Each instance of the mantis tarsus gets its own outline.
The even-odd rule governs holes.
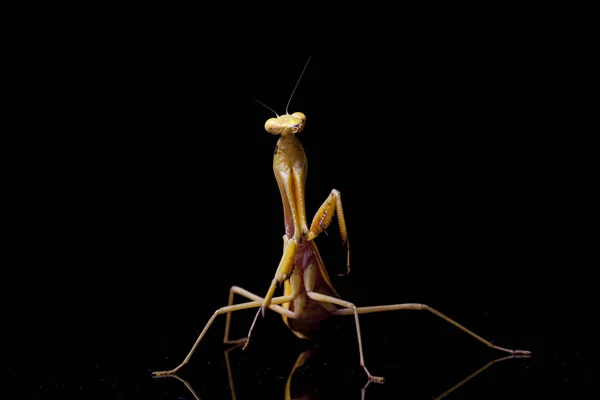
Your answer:
[[[328,227],[336,213],[343,243],[347,246],[348,256],[347,268],[350,272],[348,237],[340,192],[334,189],[317,211],[309,228],[305,206],[305,186],[307,170],[307,158],[302,145],[296,135],[304,130],[306,119],[305,114],[298,112],[291,114],[287,113],[270,119],[264,124],[267,132],[280,136],[275,149],[273,168],[283,203],[285,230],[283,237],[283,254],[273,279],[264,298],[237,286],[231,287],[228,306],[217,309],[209,320],[184,360],[174,370],[154,372],[154,376],[174,375],[186,365],[210,326],[218,315],[226,314],[224,343],[248,345],[251,333],[257,319],[268,308],[282,315],[284,322],[295,335],[303,339],[308,339],[319,330],[321,323],[333,316],[350,315],[354,317],[358,342],[360,363],[370,381],[382,383],[385,379],[371,374],[366,366],[363,353],[359,314],[398,310],[426,310],[450,323],[491,348],[514,355],[526,356],[532,354],[525,350],[512,350],[494,345],[438,311],[424,304],[410,303],[361,307],[342,299],[333,286],[314,240]],[[232,312],[250,308],[259,308],[247,338],[229,340],[229,332]],[[251,300],[240,304],[233,304],[235,294]],[[276,288],[282,282],[284,286],[283,296],[274,296]]]

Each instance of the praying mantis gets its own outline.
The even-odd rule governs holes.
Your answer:
[[[451,324],[489,347],[512,355],[529,356],[532,352],[525,350],[512,350],[495,345],[438,311],[424,304],[410,303],[360,307],[342,298],[334,288],[316,244],[315,239],[329,227],[335,214],[337,218],[342,241],[347,250],[347,273],[350,272],[350,247],[340,191],[334,188],[316,212],[309,226],[306,213],[305,186],[308,166],[306,153],[297,135],[304,131],[307,116],[300,112],[289,114],[286,106],[286,114],[268,119],[265,124],[265,130],[271,134],[279,136],[273,158],[273,170],[281,196],[284,216],[283,254],[266,294],[262,297],[238,286],[231,286],[228,305],[215,311],[201,332],[184,360],[175,369],[153,372],[154,377],[174,375],[187,364],[211,325],[219,315],[226,315],[224,343],[248,346],[252,331],[259,316],[269,309],[281,315],[285,324],[300,339],[309,339],[321,330],[322,325],[334,316],[350,316],[354,318],[359,354],[359,362],[370,382],[383,383],[385,378],[371,374],[365,363],[359,318],[360,314],[399,310],[426,310]],[[232,312],[258,307],[256,315],[246,338],[230,340],[229,335]],[[235,294],[250,300],[239,304],[234,304]],[[283,295],[275,296],[275,290],[283,283]],[[291,95],[290,102],[307,65],[308,61]]]

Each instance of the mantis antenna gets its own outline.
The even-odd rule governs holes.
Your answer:
[[[286,107],[286,114],[289,114],[288,109],[294,94],[302,78],[310,60],[313,57],[311,56],[310,55],[301,73],[291,94],[287,104]],[[275,110],[253,96],[246,92],[245,93],[247,94],[254,100],[265,107],[271,111],[275,114],[278,119],[279,115]]]
[[[290,97],[286,106],[286,114],[289,114],[288,109],[294,94],[297,88],[312,57],[313,56],[309,56],[309,57],[296,84],[290,96]]]
[[[254,100],[265,107],[266,108],[273,112],[276,116],[278,118],[279,116],[277,112],[275,110],[268,106],[263,102],[259,100],[253,96],[248,93],[244,91],[247,94]]]

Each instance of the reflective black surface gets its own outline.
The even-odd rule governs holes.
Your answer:
[[[125,332],[119,339],[93,335],[73,341],[54,341],[42,350],[39,344],[33,354],[26,350],[10,360],[7,373],[9,391],[20,398],[209,399],[284,399],[287,392],[294,398],[316,399],[361,398],[371,399],[402,398],[429,399],[446,397],[450,399],[501,398],[523,399],[540,398],[551,395],[555,398],[589,398],[597,375],[597,362],[590,347],[592,343],[571,342],[565,347],[558,347],[553,343],[544,343],[544,339],[521,332],[522,336],[491,337],[506,344],[522,343],[535,353],[529,358],[504,358],[503,354],[482,347],[452,330],[420,317],[378,316],[386,322],[363,317],[363,330],[366,363],[371,372],[386,377],[385,384],[368,383],[360,365],[352,324],[344,324],[334,342],[322,347],[311,348],[285,331],[275,318],[267,318],[257,330],[252,344],[245,351],[238,347],[227,352],[220,342],[223,324],[215,324],[214,330],[200,346],[189,364],[180,371],[178,377],[152,378],[150,371],[175,367],[183,358],[194,338],[188,329],[194,324],[182,325],[179,335],[159,335],[156,330],[139,331],[136,338]],[[420,325],[402,326],[407,320]]]
[[[334,225],[317,242],[341,296],[361,306],[413,302],[428,304],[499,346],[532,350],[532,358],[490,362],[502,357],[431,314],[405,311],[361,316],[365,360],[372,373],[386,377],[386,384],[369,384],[359,364],[355,330],[350,319],[291,376],[290,391],[296,398],[327,399],[450,398],[587,398],[597,377],[597,331],[593,326],[594,266],[588,254],[596,246],[588,230],[595,225],[588,144],[572,135],[580,131],[564,78],[528,52],[499,59],[493,54],[477,56],[454,49],[409,57],[400,62],[384,57],[314,57],[289,109],[306,113],[308,123],[301,139],[308,155],[307,206],[309,219],[334,187],[342,193],[352,252],[352,275],[343,278],[345,256]],[[262,129],[271,113],[247,94],[282,112],[307,58],[299,55],[277,64],[260,59],[207,59],[198,64],[182,58],[166,63],[145,62],[147,56],[127,53],[115,69],[92,66],[36,78],[33,87],[52,98],[42,109],[23,118],[37,132],[56,132],[17,145],[9,209],[16,218],[6,247],[15,255],[7,267],[4,354],[8,393],[18,398],[231,399],[233,385],[236,399],[285,398],[286,384],[299,356],[310,347],[289,332],[274,313],[259,321],[249,349],[223,352],[224,317],[217,320],[179,377],[152,379],[150,371],[173,368],[183,359],[214,310],[227,304],[229,287],[236,284],[263,296],[281,256],[282,204],[270,165],[276,139]],[[232,337],[245,336],[255,312],[243,311],[234,317]]]

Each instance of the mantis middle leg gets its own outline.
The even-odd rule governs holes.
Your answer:
[[[262,304],[263,298],[249,291],[238,286],[231,286],[228,306],[232,306],[233,304],[235,294],[239,295],[251,300],[258,301]],[[229,335],[231,320],[231,311],[226,313],[226,320],[224,338],[223,342],[226,344],[242,344],[248,341],[248,337],[241,338],[236,340],[230,340]],[[294,318],[294,313],[277,304],[271,304],[269,307],[270,309],[279,313],[280,314],[285,315],[291,318]],[[295,294],[292,294],[291,298],[293,298]]]
[[[345,307],[350,313],[354,315],[358,341],[360,361],[360,365],[362,366],[368,377],[369,381],[373,381],[379,383],[385,382],[385,378],[372,375],[368,370],[365,364],[362,345],[362,340],[360,326],[357,309],[355,305],[347,301],[331,296],[311,291],[307,291],[307,296],[316,301],[323,303],[329,303]]]

